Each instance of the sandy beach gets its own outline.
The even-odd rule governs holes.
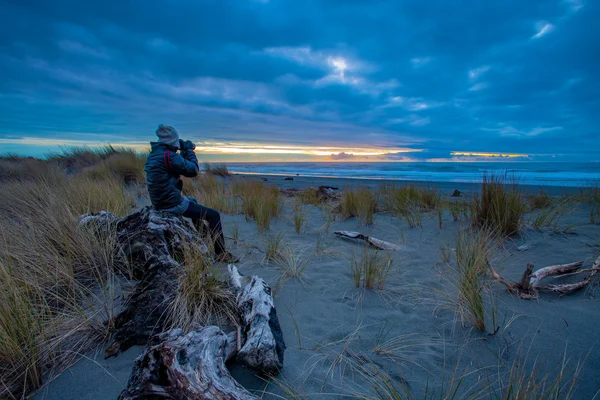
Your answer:
[[[412,398],[467,398],[472,387],[500,382],[507,370],[539,370],[539,374],[563,372],[578,375],[573,399],[593,399],[600,389],[600,344],[596,331],[600,315],[597,300],[597,281],[583,289],[567,296],[541,292],[538,300],[522,300],[496,282],[489,282],[489,299],[486,303],[486,329],[482,333],[461,320],[445,296],[453,296],[444,275],[449,266],[443,261],[443,247],[453,252],[458,232],[469,223],[464,220],[454,221],[449,212],[444,210],[441,229],[437,212],[423,212],[421,227],[410,228],[406,221],[384,212],[376,213],[373,225],[366,225],[355,218],[344,219],[339,216],[328,224],[327,206],[304,205],[306,221],[299,234],[295,232],[292,217],[292,198],[285,198],[282,216],[274,219],[268,231],[258,232],[256,222],[241,215],[222,215],[228,248],[242,259],[239,267],[241,274],[262,276],[275,290],[274,299],[287,347],[283,370],[275,383],[255,376],[249,370],[233,365],[231,374],[251,392],[266,399],[292,398],[282,387],[292,387],[299,398],[332,399],[342,396],[354,398],[394,398],[375,393],[370,378],[385,376]],[[526,223],[518,234],[495,246],[490,262],[505,278],[518,281],[528,262],[540,267],[582,261],[588,269],[600,253],[600,225],[589,223],[589,206],[575,204],[552,226],[536,229]],[[115,358],[103,360],[102,350],[88,355],[42,389],[34,398],[39,400],[114,399],[126,385],[134,358],[143,350],[135,347]],[[351,276],[351,260],[365,250],[363,242],[343,239],[334,235],[334,231],[356,231],[398,245],[398,251],[389,252],[392,261],[389,276],[380,289],[357,288]],[[295,177],[291,180],[268,175],[266,184],[275,184],[282,189],[332,186],[341,189],[366,185],[374,187],[382,182]],[[264,257],[267,243],[279,236],[289,261],[302,266],[302,276],[283,279],[281,265]],[[465,198],[478,189],[478,184],[437,184],[443,200],[452,200],[451,194],[457,188]],[[565,192],[559,188],[544,188],[553,196]],[[227,179],[263,179],[259,176],[238,176]],[[524,187],[528,193],[537,193],[538,187]],[[458,381],[457,396],[449,396]],[[141,197],[139,205],[148,203]]]

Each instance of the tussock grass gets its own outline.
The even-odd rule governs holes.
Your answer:
[[[480,194],[475,194],[472,204],[471,216],[473,226],[495,231],[498,235],[508,236],[516,234],[522,225],[523,217],[526,210],[526,204],[523,200],[522,193],[515,182],[507,182],[506,176],[490,175],[484,175]]]
[[[78,228],[75,219],[69,219],[69,209],[54,210],[54,214],[46,214],[43,219],[38,219],[33,215],[20,215],[17,220],[9,220],[2,216],[2,224],[7,230],[0,238],[0,398],[18,398],[23,394],[38,387],[41,382],[41,377],[50,367],[61,370],[75,360],[77,354],[87,351],[95,344],[107,338],[113,323],[115,311],[115,267],[123,265],[116,247],[116,235],[112,227],[105,232],[96,232],[92,229]]]
[[[531,221],[532,226],[537,229],[548,226],[553,226],[554,231],[567,230],[571,227],[569,226],[559,229],[561,215],[562,216],[570,211],[572,204],[569,199],[553,199],[546,208],[540,209],[535,215]]]
[[[230,214],[238,214],[241,210],[241,201],[234,193],[231,187],[222,180],[211,174],[205,174],[197,177],[191,180],[191,185],[184,186],[184,194],[195,198],[199,203],[223,213]]]
[[[281,274],[276,283],[274,289],[274,293],[278,293],[282,286],[290,279],[294,278],[300,280],[303,284],[303,275],[305,270],[309,263],[311,258],[308,249],[293,250],[288,244],[279,251],[279,256],[274,260],[281,269]]]
[[[206,174],[218,176],[223,177],[227,177],[231,176],[231,174],[228,169],[226,165],[222,163],[211,164],[207,162],[203,162],[203,169]]]
[[[368,289],[383,289],[385,283],[390,274],[393,260],[390,254],[386,252],[371,248],[366,244],[360,252],[353,252],[351,262],[351,276],[357,288],[362,287]]]
[[[271,219],[280,215],[282,206],[279,189],[277,187],[264,185],[261,181],[240,181],[233,184],[233,191],[235,195],[241,198],[241,205],[242,211],[247,217],[255,220],[260,231],[269,229],[270,225]]]
[[[40,385],[42,376],[51,369],[59,371],[75,361],[78,354],[84,353],[107,338],[113,326],[121,274],[128,272],[127,263],[117,249],[115,227],[98,228],[77,226],[77,218],[80,214],[105,210],[120,215],[128,213],[134,201],[121,180],[111,174],[99,175],[93,178],[85,173],[67,175],[54,164],[45,161],[48,171],[23,179],[6,181],[0,194],[0,304],[0,398],[19,398]]]
[[[306,214],[303,206],[303,202],[297,199],[292,206],[292,217],[294,224],[295,233],[300,234],[304,225],[307,221]]]
[[[458,221],[463,217],[470,220],[469,210],[470,212],[470,204],[465,201],[449,201],[445,203],[445,207],[451,214],[454,222]]]
[[[50,182],[61,179],[64,174],[58,165],[42,160],[30,157],[22,157],[5,155],[0,158],[0,182],[5,183],[11,181],[30,181],[43,179]]]
[[[130,151],[122,148],[116,148],[111,145],[91,148],[86,146],[62,148],[60,152],[50,153],[47,158],[48,161],[57,165],[68,173],[75,173],[79,172],[85,168],[92,166],[120,152],[126,152]]]
[[[317,189],[315,188],[308,188],[304,190],[303,190],[298,197],[303,204],[309,204],[317,206],[320,205],[320,200],[317,193]]]
[[[372,351],[373,353],[390,359],[406,368],[408,364],[412,364],[424,368],[419,362],[420,354],[424,351],[441,344],[439,340],[429,338],[425,335],[413,333],[401,334],[393,337],[389,337],[391,329],[387,327],[387,324],[383,324],[375,339],[375,344]]]
[[[368,188],[359,188],[344,191],[341,200],[341,212],[345,219],[346,218],[356,217],[365,224],[370,225],[374,223],[374,213],[376,212],[377,204],[377,197],[375,193]]]
[[[488,260],[493,255],[492,234],[482,230],[478,231],[460,230],[456,238],[454,253],[442,247],[442,256],[445,260],[449,260],[453,257],[453,265],[447,262],[445,271],[442,275],[450,292],[444,295],[450,306],[454,309],[461,321],[469,323],[482,332],[486,330],[485,321],[486,296],[488,269]]]
[[[283,239],[283,232],[279,232],[277,235],[268,237],[265,244],[265,251],[264,260],[271,260],[276,261],[282,257],[282,250],[284,246]]]
[[[537,195],[532,195],[528,197],[529,206],[531,210],[536,210],[550,207],[552,204],[552,200],[550,196],[542,189],[540,189]]]
[[[384,208],[397,217],[405,216],[410,213],[414,213],[413,209],[417,208],[423,211],[431,211],[436,210],[442,206],[442,200],[437,190],[430,188],[419,188],[414,185],[404,186],[398,186],[391,184],[383,184],[381,188]]]
[[[146,156],[142,156],[136,153],[132,150],[121,150],[110,154],[94,165],[83,170],[81,174],[93,180],[100,180],[115,177],[121,182],[128,183],[144,183],[145,179],[144,164],[145,166]]]
[[[575,393],[577,382],[581,374],[583,365],[579,362],[574,364],[567,356],[566,349],[561,361],[557,364],[543,363],[539,357],[531,358],[531,346],[525,355],[522,341],[516,355],[509,369],[504,371],[499,367],[497,379],[489,378],[492,382],[487,388],[486,393],[489,398],[516,400],[534,399],[547,400],[555,399],[568,400],[578,398]]]
[[[169,309],[169,317],[175,327],[179,327],[187,331],[199,326],[206,326],[214,324],[221,326],[235,320],[236,310],[236,293],[229,285],[225,283],[218,269],[214,267],[211,260],[207,254],[203,254],[196,245],[188,244],[183,250],[183,259],[184,269],[180,277],[180,289]]]

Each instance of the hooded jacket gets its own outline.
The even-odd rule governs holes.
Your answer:
[[[197,157],[192,149],[182,149],[180,154],[177,153],[177,147],[165,143],[157,142],[151,142],[151,151],[147,158],[144,169],[146,174],[147,187],[152,205],[157,209],[167,209],[175,207],[181,204],[184,200],[182,193],[183,183],[180,178],[180,174],[186,177],[193,177],[197,176],[199,169]]]

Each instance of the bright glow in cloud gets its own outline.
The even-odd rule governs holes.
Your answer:
[[[488,158],[528,158],[529,156],[528,154],[508,153],[500,153],[478,152],[451,152],[452,157],[453,156],[479,157]]]
[[[395,153],[412,152],[419,152],[423,150],[419,150],[407,148],[371,148],[367,147],[363,148],[325,147],[303,146],[285,146],[267,145],[234,143],[230,144],[218,143],[205,143],[197,145],[196,149],[196,153],[218,154],[291,154],[298,154],[314,156],[329,156],[342,153],[351,154],[357,157],[378,156]]]
[[[195,150],[198,155],[220,155],[224,156],[239,155],[256,155],[275,156],[303,155],[318,161],[323,158],[334,159],[339,155],[346,155],[367,161],[369,157],[384,157],[389,154],[408,153],[421,153],[423,149],[416,149],[397,147],[384,148],[368,147],[299,146],[247,143],[198,142]],[[0,144],[27,145],[58,148],[63,147],[82,147],[99,148],[109,144],[103,143],[73,140],[63,140],[62,139],[33,138],[7,139],[0,138]],[[111,146],[129,148],[139,152],[148,151],[150,147],[148,143],[117,143],[111,142]]]
[[[536,24],[538,32],[534,35],[533,34],[532,39],[538,39],[544,36],[545,36],[551,32],[555,29],[554,25],[548,22],[544,21],[541,21]]]

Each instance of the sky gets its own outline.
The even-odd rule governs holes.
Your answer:
[[[39,156],[63,146],[125,145],[144,150],[156,137],[154,133],[159,124],[173,125],[183,138],[195,141],[200,158],[218,161],[464,161],[485,160],[568,161],[600,161],[600,0],[402,1],[310,0],[130,0],[94,2],[63,0],[0,0],[0,136],[0,151]]]

